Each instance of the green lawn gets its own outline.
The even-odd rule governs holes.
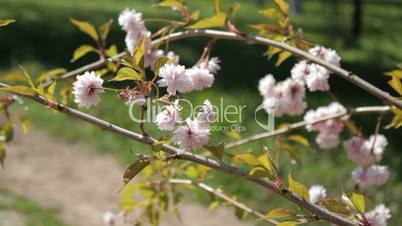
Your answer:
[[[118,13],[127,6],[144,12],[146,18],[155,17],[175,16],[170,10],[151,7],[148,1],[110,1],[102,0],[92,1],[72,0],[68,1],[56,0],[1,0],[0,5],[0,17],[16,18],[18,22],[1,31],[0,42],[3,49],[0,53],[0,65],[4,70],[19,63],[24,63],[34,72],[42,69],[61,66],[72,69],[94,60],[90,57],[73,64],[68,64],[74,49],[81,44],[89,42],[88,38],[79,32],[68,21],[68,17],[88,20],[98,25],[112,17],[115,21],[111,33],[110,43],[117,43],[121,51],[124,47],[124,34],[116,24]],[[295,27],[302,28],[310,40],[335,48],[342,57],[342,65],[382,88],[388,89],[382,72],[392,69],[395,63],[402,62],[402,52],[397,47],[402,46],[401,30],[402,4],[395,2],[391,3],[369,2],[364,4],[364,31],[360,42],[352,42],[349,37],[351,9],[348,1],[341,1],[339,8],[337,35],[329,35],[328,6],[321,1],[305,1],[303,14],[292,17]],[[289,76],[289,69],[295,61],[290,61],[277,68],[263,57],[264,47],[241,44],[233,41],[218,41],[212,52],[221,58],[223,68],[217,77],[216,88],[185,96],[200,104],[206,97],[213,103],[219,102],[220,97],[224,97],[225,103],[237,105],[248,103],[243,123],[248,129],[244,136],[263,131],[254,122],[254,109],[262,100],[256,88],[259,78],[267,73],[274,73],[279,80]],[[128,149],[143,153],[150,148],[103,131],[97,128],[83,124],[43,109],[43,108],[28,102],[31,119],[37,127],[45,128],[56,137],[60,137],[73,141],[83,141],[91,143],[97,151],[114,155],[126,165],[132,162],[134,158]],[[311,185],[317,183],[325,185],[333,196],[339,195],[340,188],[337,184],[345,184],[345,190],[352,190],[350,172],[355,166],[347,160],[344,151],[341,147],[330,152],[323,152],[315,148],[304,153],[300,164],[289,164],[289,157],[282,155],[281,174],[286,175],[290,170],[298,178],[305,178],[305,184]],[[393,222],[397,222],[400,204],[394,202],[402,195],[402,167],[400,155],[402,142],[397,130],[384,131],[390,143],[385,155],[384,163],[389,164],[392,171],[391,182],[378,193],[375,188],[370,191],[369,207],[382,200],[386,203],[392,203]],[[269,195],[250,184],[233,182],[233,178],[219,174],[211,183],[216,185],[225,184],[224,190],[239,193],[241,198],[251,200],[254,205],[266,210],[273,207],[288,205],[275,196]],[[138,126],[129,119],[127,106],[113,103],[116,99],[111,95],[104,95],[101,106],[91,109],[89,112],[126,128],[138,131]],[[332,78],[331,83],[334,93],[346,104],[353,106],[382,103],[361,90],[338,78]],[[196,61],[207,39],[195,39],[172,44],[172,48],[182,56],[183,63],[190,65]],[[256,7],[247,1],[242,1],[242,6],[237,19],[240,28],[250,31],[246,24],[262,22],[264,18],[256,13]],[[311,108],[331,102],[329,96],[324,93],[308,93],[308,100]],[[376,116],[360,116],[355,119],[367,134],[373,133]],[[272,145],[272,139],[253,143],[241,150],[230,150],[233,152],[251,149],[258,152],[263,144]],[[201,8],[201,17],[212,14],[211,4],[206,4],[201,1],[191,1]],[[164,135],[155,129],[154,125],[148,124],[146,129],[156,136]],[[226,137],[220,133],[216,133],[213,143]],[[282,118],[279,122],[297,121],[301,118]],[[303,129],[294,133],[306,133]],[[314,135],[309,139],[314,143]]]

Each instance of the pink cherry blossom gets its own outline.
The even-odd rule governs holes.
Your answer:
[[[340,62],[341,58],[339,56],[336,52],[336,51],[329,48],[327,48],[320,46],[316,46],[312,48],[309,51],[310,54],[317,57],[334,65],[339,66],[340,66]]]
[[[340,142],[338,134],[331,133],[327,133],[319,132],[315,140],[319,147],[326,150],[329,149],[336,147],[339,143]]]
[[[156,115],[155,123],[156,123],[158,128],[165,131],[172,130],[177,126],[175,125],[181,121],[180,114],[177,104],[173,104],[173,105],[166,106],[165,109]]]
[[[210,131],[209,129],[199,125],[197,121],[195,119],[194,121],[189,118],[188,117],[185,121],[186,125],[180,126],[175,132],[173,136],[173,140],[175,144],[178,144],[181,149],[190,150],[199,148],[207,144],[208,144],[209,137]]]
[[[276,81],[275,80],[272,74],[267,74],[267,75],[260,79],[259,82],[258,89],[260,93],[261,96],[268,98],[274,95],[274,89]]]
[[[196,119],[195,119],[201,127],[208,127],[212,121],[216,120],[216,111],[215,113],[212,105],[209,100],[205,100],[200,112],[197,115]]]
[[[385,166],[384,166],[373,165],[366,169],[365,169],[361,167],[356,168],[352,173],[353,180],[362,188],[365,188],[369,186],[373,186],[375,185],[377,186],[385,184],[389,177],[389,172],[387,167]]]
[[[98,105],[100,101],[100,95],[103,91],[102,87],[103,81],[100,77],[96,75],[94,71],[90,72],[86,71],[83,75],[77,75],[76,80],[73,84],[73,93],[75,97],[74,101],[79,104],[80,107],[86,107],[88,108],[93,105]]]
[[[291,73],[292,78],[296,80],[300,81],[306,84],[310,91],[324,91],[329,90],[329,86],[328,82],[329,76],[328,72],[325,68],[317,64],[309,63],[305,60],[298,63],[292,68]]]
[[[208,70],[209,72],[216,75],[217,73],[220,69],[221,68],[219,64],[221,63],[221,62],[218,57],[213,57],[208,61],[204,61],[199,64],[198,67]]]
[[[185,92],[189,92],[192,88],[192,82],[189,76],[186,75],[186,71],[184,66],[171,64],[166,64],[160,68],[159,71],[159,75],[162,79],[157,82],[160,87],[167,87],[167,90],[169,94],[176,94],[177,91],[184,93]]]
[[[319,202],[319,201],[323,200],[327,197],[326,190],[322,185],[312,185],[309,190],[310,202],[315,203]]]
[[[384,204],[379,204],[381,205],[377,205],[373,210],[369,211],[364,214],[371,226],[387,226],[387,221],[391,218],[390,209],[385,206]]]
[[[191,80],[191,88],[187,89],[190,91],[195,90],[202,90],[202,89],[211,87],[214,81],[214,75],[209,72],[209,70],[203,69],[199,67],[192,67],[194,68],[187,69],[185,73],[187,77]]]
[[[352,138],[344,142],[344,147],[347,153],[349,159],[358,164],[364,165],[368,165],[381,160],[384,151],[387,144],[387,141],[384,135],[379,134],[378,136],[373,135],[367,140],[359,136],[352,137]]]

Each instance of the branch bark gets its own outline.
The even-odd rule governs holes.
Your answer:
[[[200,182],[195,182],[191,180],[187,179],[182,179],[174,178],[169,180],[169,183],[176,184],[190,184],[195,185],[201,189],[223,200],[224,200],[232,205],[245,211],[249,214],[253,215],[258,218],[273,224],[276,225],[280,223],[275,220],[266,218],[264,214],[251,208],[244,204],[240,202],[233,199],[218,189],[216,189],[204,183]]]
[[[225,148],[231,148],[240,146],[244,144],[263,139],[287,133],[296,129],[304,127],[310,123],[303,121],[291,124],[287,127],[272,131],[257,134],[225,145]],[[347,112],[342,113],[324,117],[313,122],[310,124],[314,124],[328,120],[333,119],[339,118],[348,115],[364,114],[375,113],[384,113],[390,111],[390,107],[386,106],[369,106],[365,107],[358,107]]]
[[[175,147],[167,144],[163,144],[160,149],[170,154],[175,155],[177,159],[187,160],[196,163],[200,164],[224,173],[230,175],[241,177],[275,193],[292,202],[300,207],[308,210],[315,215],[317,219],[324,219],[337,225],[346,226],[358,226],[358,223],[333,213],[321,206],[311,203],[300,196],[284,187],[280,189],[274,182],[266,179],[250,176],[248,172],[238,168],[229,165],[223,162],[207,158]],[[158,141],[150,136],[144,136],[128,130],[93,116],[72,108],[60,104],[55,102],[49,101],[38,95],[33,96],[25,96],[43,105],[77,119],[87,122],[100,128],[147,145],[152,145]],[[7,86],[7,85],[0,83],[0,86]]]
[[[270,39],[264,37],[251,35],[241,36],[231,32],[206,29],[207,30],[189,30],[172,33],[156,40],[152,41],[152,47],[169,41],[173,41],[193,37],[208,37],[233,40],[243,41],[247,43],[255,43],[274,46],[292,53],[297,56],[304,58],[322,66],[333,72],[344,79],[363,89],[386,103],[393,105],[402,110],[402,101],[392,96],[388,93],[365,81],[355,74],[342,68],[315,57],[304,51],[289,45],[284,42],[280,42]],[[111,58],[98,61],[62,75],[60,78],[65,78],[83,73],[88,70],[92,70],[101,67],[109,61],[117,60],[126,55],[126,52],[122,52]]]

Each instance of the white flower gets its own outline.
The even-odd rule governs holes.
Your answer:
[[[339,139],[339,134],[327,133],[319,132],[316,138],[316,142],[319,146],[320,148],[325,149],[330,149],[335,147],[339,144],[340,140]]]
[[[145,26],[142,17],[142,13],[137,13],[136,10],[131,10],[127,8],[120,13],[118,20],[119,25],[123,27],[121,28],[127,32],[130,31],[141,31],[145,29]]]
[[[152,54],[151,47],[151,32],[149,32],[145,26],[142,18],[142,14],[127,8],[121,12],[118,19],[119,24],[127,33],[125,39],[126,46],[130,53],[133,54],[139,37],[141,39],[146,37],[145,56],[145,66],[149,66],[153,63],[147,60],[147,55]],[[148,59],[152,57],[153,56],[148,56]]]
[[[99,96],[103,91],[102,87],[103,81],[100,77],[96,75],[94,71],[90,72],[86,72],[82,75],[77,75],[76,80],[73,84],[73,93],[75,97],[74,101],[79,104],[80,107],[86,107],[88,108],[93,105],[98,105],[100,101],[100,96]]]
[[[209,100],[205,100],[200,112],[197,115],[196,119],[195,119],[201,127],[208,127],[210,123],[216,120],[216,113],[215,113],[212,105]]]
[[[176,54],[172,51],[169,51],[166,55],[167,59],[168,57],[172,62],[170,63],[177,65],[179,63],[180,57],[180,56]]]
[[[369,186],[373,186],[375,185],[377,186],[385,184],[389,177],[389,172],[387,167],[383,166],[373,165],[366,169],[364,169],[361,167],[356,168],[352,173],[353,180],[362,188],[365,188]]]
[[[186,75],[186,71],[184,66],[171,64],[166,64],[160,68],[159,71],[159,75],[162,79],[158,81],[158,85],[161,87],[167,87],[167,90],[169,94],[174,94],[178,91],[182,93],[190,91],[192,87],[192,82],[190,78]]]
[[[181,149],[189,150],[192,149],[196,149],[208,144],[209,137],[210,131],[209,129],[199,125],[197,121],[196,120],[192,121],[189,117],[186,120],[186,125],[182,126],[179,127],[175,132],[173,136],[173,139],[174,143],[179,145]]]
[[[302,83],[293,79],[289,78],[274,85],[275,80],[273,79],[272,75],[269,75],[260,80],[259,88],[260,93],[264,96],[263,106],[267,113],[273,113],[277,116],[282,116],[283,114],[294,115],[298,115],[304,112],[305,108],[307,107],[307,103],[304,101],[305,93],[305,89]]]
[[[328,62],[339,67],[341,58],[337,55],[336,51],[333,50],[329,48],[327,48],[320,46],[316,46],[312,48],[309,51],[310,54]]]
[[[209,70],[203,69],[199,67],[192,67],[194,68],[187,69],[185,73],[187,77],[191,80],[191,88],[187,91],[198,90],[202,90],[202,89],[211,87],[214,81],[214,75],[209,72]]]
[[[309,63],[305,60],[298,63],[292,68],[291,73],[292,78],[299,81],[303,82],[306,84],[310,91],[318,91],[316,90],[324,91],[329,90],[329,83],[328,85],[329,74],[327,70],[323,67],[319,65],[315,64]]]
[[[319,202],[319,201],[323,200],[327,197],[326,190],[323,186],[319,185],[312,185],[309,190],[310,202],[315,203]]]
[[[221,62],[218,57],[212,57],[209,61],[205,61],[201,62],[198,66],[203,69],[207,69],[210,73],[215,74],[221,69],[220,65],[219,65]]]
[[[108,211],[104,213],[102,217],[103,221],[104,224],[110,226],[114,226],[116,222],[116,218],[115,214],[114,214],[110,211]]]
[[[381,160],[384,151],[387,144],[388,143],[384,135],[379,134],[378,136],[372,135],[368,140],[364,140],[362,137],[356,136],[344,142],[344,147],[347,153],[349,159],[359,164],[364,165],[368,165]]]
[[[177,123],[181,121],[180,114],[180,112],[177,105],[175,104],[167,106],[166,106],[164,110],[157,114],[155,121],[155,124],[156,122],[158,128],[161,130],[167,131],[168,130],[172,130],[175,128],[176,124]]]
[[[384,204],[381,204],[377,206],[372,210],[364,214],[371,226],[387,226],[387,221],[391,218],[390,209],[385,206]]]
[[[267,74],[267,75],[260,79],[259,82],[258,89],[262,97],[267,97],[273,96],[273,93],[276,81],[275,80],[272,74]]]

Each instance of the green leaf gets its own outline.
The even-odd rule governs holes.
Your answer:
[[[277,8],[266,8],[268,9],[260,10],[257,12],[267,17],[268,18],[272,19],[276,19],[276,20],[281,18],[282,16],[282,15],[278,10]]]
[[[0,81],[6,82],[25,81],[25,77],[17,71],[13,71],[11,72],[10,72],[5,75],[0,77]]]
[[[182,9],[186,8],[184,4],[177,0],[165,0],[161,2],[157,5],[161,7],[176,7]]]
[[[253,167],[249,172],[248,174],[252,176],[258,177],[261,178],[265,178],[269,176],[265,168],[264,168],[257,166],[258,167]]]
[[[279,66],[281,64],[287,59],[291,56],[292,56],[292,53],[287,51],[283,51],[281,52],[280,52],[277,60],[275,66]]]
[[[224,27],[226,22],[227,16],[226,14],[221,12],[222,13],[218,13],[211,17],[206,18],[199,21],[192,25],[187,27],[189,29],[196,29],[211,28],[215,28]]]
[[[53,81],[49,86],[47,90],[47,94],[46,92],[45,95],[46,99],[50,100],[55,101],[55,99],[56,99],[54,95],[55,93],[56,85],[56,81]]]
[[[31,88],[26,86],[16,85],[17,86],[4,87],[0,87],[0,91],[3,91],[12,92],[16,94],[27,96],[34,96],[35,94],[34,90]]]
[[[16,20],[14,19],[0,19],[0,27],[6,26],[12,23],[16,22]]]
[[[224,142],[220,142],[218,145],[214,146],[205,146],[205,150],[206,149],[214,155],[217,159],[222,160],[223,158],[225,146]]]
[[[5,138],[5,142],[9,142],[13,139],[14,135],[14,130],[12,124],[9,122],[7,122],[3,127],[1,133]]]
[[[36,86],[31,77],[28,73],[21,64],[20,66],[19,64],[20,69],[23,71],[23,75],[25,76],[26,81],[28,81],[28,83],[31,87],[32,89],[36,89]]]
[[[284,0],[274,0],[275,3],[281,11],[285,14],[289,13],[288,12],[289,7],[288,3]]]
[[[215,14],[217,14],[221,13],[221,0],[214,0],[214,4]]]
[[[237,140],[241,139],[241,136],[239,131],[235,130],[231,130],[225,133],[225,135],[229,137]]]
[[[123,177],[123,182],[125,186],[129,181],[130,181],[147,166],[151,163],[149,162],[151,161],[139,159],[129,166],[125,171]]]
[[[279,226],[294,226],[298,224],[298,222],[292,221],[286,221],[282,222],[276,225]]]
[[[308,140],[304,137],[300,135],[291,135],[286,138],[288,139],[297,143],[298,143],[303,146],[308,148],[310,145]]]
[[[93,39],[96,41],[99,41],[99,37],[97,32],[93,25],[85,21],[75,20],[77,19],[71,18],[70,19],[71,23],[72,23],[76,26],[83,32],[87,34]]]
[[[323,200],[318,203],[326,208],[330,211],[336,213],[342,214],[348,216],[353,213],[351,211],[346,204],[343,203],[336,200],[330,199],[326,199],[328,200]]]
[[[162,140],[156,142],[151,145],[151,150],[154,152],[159,152],[161,150],[162,146],[166,141]]]
[[[258,160],[261,166],[262,166],[268,171],[271,176],[276,176],[277,174],[277,169],[272,160],[269,156],[268,152],[263,154],[258,157]]]
[[[229,8],[228,13],[228,17],[231,19],[233,19],[236,14],[240,8],[240,3],[236,2],[232,4]]]
[[[269,212],[266,216],[266,218],[271,219],[275,219],[288,217],[292,216],[296,214],[294,211],[288,209],[282,208],[278,208]]]
[[[63,68],[57,68],[47,71],[45,71],[40,74],[36,80],[36,83],[39,83],[48,79],[54,79],[67,72],[67,70]]]
[[[248,214],[248,212],[236,206],[235,207],[235,214],[238,220],[242,220],[246,218]]]
[[[384,74],[392,77],[396,76],[397,77],[402,78],[402,70],[397,69],[389,72],[384,73]]]
[[[102,25],[99,27],[99,31],[102,41],[105,42],[107,38],[110,31],[111,23],[112,25],[113,21],[111,18],[110,20],[106,22]]]
[[[23,133],[26,134],[29,132],[30,126],[30,122],[27,116],[23,115],[20,115],[19,120],[20,118],[21,126],[22,124]]]
[[[210,211],[218,207],[220,203],[220,201],[218,200],[214,200],[216,201],[211,202],[208,208],[209,212]]]
[[[244,154],[239,154],[234,156],[234,159],[239,160],[251,166],[258,166],[260,164],[259,159],[255,156],[251,154],[246,153]]]
[[[166,64],[170,62],[170,59],[167,57],[163,56],[161,57],[160,57],[155,61],[154,66],[154,70],[153,70],[156,76],[159,74],[159,69]]]
[[[71,62],[75,62],[77,60],[90,52],[95,51],[95,48],[92,46],[87,44],[83,44],[85,45],[82,45],[75,50],[73,54],[73,59],[72,57]]]
[[[289,172],[288,179],[288,184],[289,190],[297,194],[302,197],[306,200],[308,201],[310,200],[309,193],[308,189],[301,183],[293,179],[290,173]]]
[[[389,84],[398,94],[402,96],[402,84],[400,79],[396,76],[392,76],[392,80],[391,80],[388,82]]]
[[[3,169],[4,167],[4,162],[6,155],[5,145],[4,143],[0,143],[0,163],[2,167]]]
[[[356,193],[354,193],[354,192],[350,194],[350,199],[353,204],[360,213],[364,213],[365,211],[365,200],[364,195]]]
[[[191,20],[198,20],[200,15],[200,11],[198,10],[194,10],[196,11],[192,12],[190,16]]]
[[[118,71],[116,76],[112,79],[112,81],[116,81],[133,80],[141,80],[141,77],[139,73],[133,69],[128,67],[123,67]]]
[[[107,56],[112,57],[118,54],[117,46],[116,45],[112,45],[105,51]]]

